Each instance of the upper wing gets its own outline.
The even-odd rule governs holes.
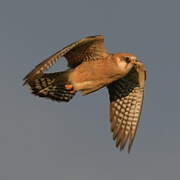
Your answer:
[[[127,76],[108,85],[108,89],[110,97],[110,116],[111,130],[113,133],[113,139],[116,140],[116,146],[121,148],[120,149],[121,151],[124,147],[127,141],[129,141],[128,152],[130,152],[136,132],[138,124],[140,117],[143,100],[144,90],[144,85],[146,77],[146,72],[144,67],[144,63],[138,62],[138,64],[134,67],[132,69],[128,74]]]
[[[35,67],[32,71],[25,76],[23,80],[25,81],[24,84],[25,84],[30,81],[31,81],[37,77],[41,76],[45,70],[48,70],[59,58],[63,56],[67,59],[69,68],[70,67],[74,67],[78,65],[83,61],[94,60],[104,57],[106,54],[107,56],[106,50],[104,46],[104,37],[100,35],[96,36],[90,36],[79,40],[67,46],[46,59]]]

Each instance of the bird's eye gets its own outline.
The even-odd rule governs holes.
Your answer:
[[[128,63],[130,63],[130,58],[129,57],[125,57],[125,61]]]

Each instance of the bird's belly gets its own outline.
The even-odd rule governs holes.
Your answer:
[[[83,90],[92,89],[96,89],[97,86],[97,88],[102,87],[106,84],[105,79],[104,81],[102,80],[86,80],[88,81],[76,82],[75,81],[74,85],[75,90]]]
[[[91,77],[93,78],[88,77],[80,79],[81,78],[77,79],[74,79],[74,81],[72,81],[72,84],[74,88],[74,90],[78,91],[82,91],[82,94],[85,95],[95,91],[101,88],[114,81],[115,80],[114,76],[113,78],[105,76],[100,76],[102,77],[95,77],[97,78]]]
[[[103,62],[104,61],[98,61],[95,63],[91,62],[85,63],[76,68],[71,74],[70,77],[70,81],[76,91],[88,91],[89,93],[101,88],[102,87],[103,87],[117,79],[117,73],[114,73],[113,69],[111,67],[110,69],[108,65],[105,66]]]

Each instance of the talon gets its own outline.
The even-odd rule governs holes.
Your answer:
[[[74,89],[72,88],[74,87],[70,84],[66,84],[65,87],[65,89],[70,90]]]
[[[75,89],[74,91],[73,85],[69,84],[66,84],[65,87],[66,91],[67,90],[72,94],[73,94],[77,91]]]

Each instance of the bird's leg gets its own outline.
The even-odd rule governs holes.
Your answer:
[[[66,84],[65,87],[65,89],[69,91],[69,92],[73,94],[74,93],[76,92],[74,89],[72,84]]]

